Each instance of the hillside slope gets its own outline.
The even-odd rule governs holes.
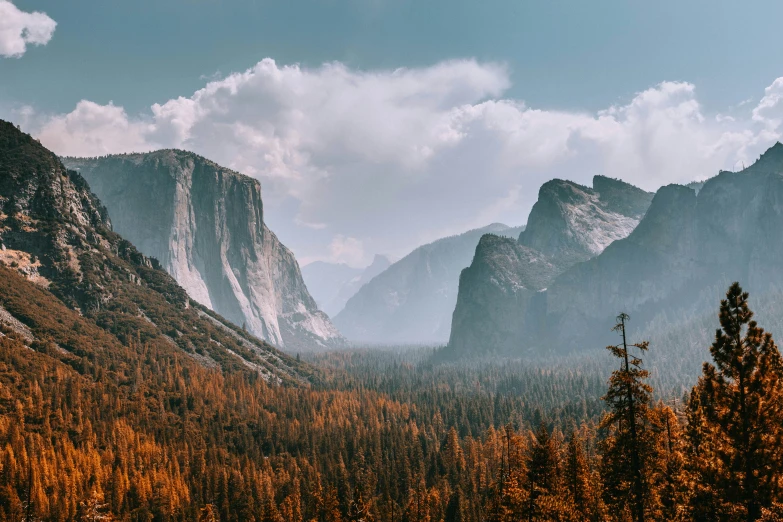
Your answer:
[[[235,371],[248,369],[271,382],[306,382],[309,369],[190,300],[184,290],[162,269],[157,261],[138,252],[132,244],[113,232],[105,209],[79,174],[65,169],[55,155],[8,122],[0,122],[0,261],[74,312],[65,315],[78,320],[69,331],[102,329],[110,345],[140,343],[165,353],[174,353],[203,367]],[[91,357],[86,342],[68,342],[68,331],[58,332],[56,325],[39,328],[37,320],[31,319],[21,300],[9,308],[10,289],[0,300],[10,317],[6,325],[18,320],[29,329],[30,342],[54,340],[59,354],[65,359]],[[32,298],[37,294],[28,288],[20,292]],[[34,314],[44,321],[50,313]],[[72,319],[57,322],[68,326]]]

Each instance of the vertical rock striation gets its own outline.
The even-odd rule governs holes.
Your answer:
[[[341,337],[326,315],[320,311],[305,287],[297,262],[293,255],[264,224],[260,184],[256,180],[222,167],[193,153],[176,150],[162,150],[150,153],[108,156],[101,158],[66,158],[63,163],[82,174],[109,211],[115,230],[132,242],[145,254],[157,258],[162,265],[195,300],[270,342],[291,351],[323,348],[340,344]]]

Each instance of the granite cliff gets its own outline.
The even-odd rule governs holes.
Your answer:
[[[521,353],[535,344],[543,330],[546,313],[547,287],[566,270],[599,254],[613,242],[628,236],[640,222],[654,195],[621,181],[595,175],[592,189],[570,181],[555,179],[540,187],[538,199],[531,211],[526,227],[517,240],[485,235],[478,244],[471,265],[460,273],[458,295],[453,315],[448,351],[451,355],[466,355],[486,353]]]
[[[256,180],[222,167],[193,153],[177,150],[163,150],[150,153],[119,155],[96,158],[65,158],[64,162],[69,168],[79,171],[108,209],[116,231],[132,242],[146,255],[156,258],[193,299],[276,346],[292,351],[319,349],[339,345],[343,340],[326,315],[320,311],[304,284],[298,264],[292,252],[285,247],[264,223],[260,184]]]
[[[783,287],[783,146],[779,142],[763,154],[756,163],[739,172],[721,172],[697,189],[676,185],[663,186],[657,193],[644,219],[627,238],[613,243],[600,255],[567,271],[549,285],[543,310],[549,335],[538,342],[566,350],[582,349],[589,344],[603,343],[614,316],[621,310],[633,316],[632,327],[639,330],[658,317],[674,322],[698,315],[714,308],[730,283],[736,280],[757,299],[774,294]]]
[[[9,328],[19,334],[29,347],[48,354],[83,372],[132,372],[124,358],[129,352],[142,353],[163,364],[167,361],[181,361],[181,367],[191,368],[195,365],[230,372],[253,372],[271,383],[306,384],[313,373],[308,366],[287,356],[192,300],[156,260],[141,253],[126,239],[114,232],[106,210],[79,173],[66,169],[57,157],[38,142],[9,123],[0,120],[0,266],[0,329]],[[101,369],[96,368],[97,359],[112,361],[111,365]]]

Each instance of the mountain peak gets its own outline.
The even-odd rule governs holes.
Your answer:
[[[740,171],[749,174],[783,174],[783,144],[778,141],[764,152],[760,156],[754,163],[744,168]]]
[[[617,178],[613,178],[603,175],[598,174],[593,176],[592,185],[593,189],[600,192],[604,190],[613,188],[616,189],[641,190],[637,187],[623,180]]]
[[[388,256],[380,254],[375,254],[372,263],[366,267],[361,277],[362,283],[363,284],[370,280],[388,268],[393,263]]]
[[[774,162],[775,164],[783,166],[783,144],[778,141],[768,149],[761,155],[759,159],[756,163],[765,162]]]
[[[583,261],[599,253],[612,241],[625,237],[631,232],[649,206],[653,195],[625,182],[597,175],[593,180],[594,188],[589,188],[567,180],[555,179],[543,184],[539,192],[539,198],[532,208],[525,231],[520,235],[519,242],[549,256],[561,257],[572,262]]]
[[[546,182],[540,187],[539,194],[539,200],[547,199],[570,203],[578,200],[582,200],[589,194],[593,192],[590,188],[569,180],[560,179],[556,178]]]

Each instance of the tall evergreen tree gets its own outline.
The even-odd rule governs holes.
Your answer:
[[[580,513],[584,520],[593,520],[597,514],[596,510],[597,490],[595,486],[588,461],[584,451],[580,435],[575,429],[570,435],[566,449],[564,472],[564,482],[570,498],[576,512]]]
[[[606,501],[608,505],[616,509],[629,511],[634,522],[644,522],[650,495],[649,464],[653,442],[649,428],[651,419],[650,404],[652,388],[644,382],[650,373],[642,368],[643,359],[630,353],[630,348],[635,347],[643,353],[648,350],[648,341],[628,345],[626,333],[626,323],[631,317],[621,312],[613,329],[621,334],[622,344],[606,347],[613,355],[621,360],[621,368],[612,373],[607,394],[603,398],[609,407],[609,411],[602,420],[601,426],[611,434],[602,442],[602,472],[604,480]]]
[[[556,445],[545,423],[541,422],[534,435],[530,449],[528,468],[529,492],[528,520],[536,520],[542,510],[538,504],[541,497],[554,493],[559,478],[558,467],[558,453]]]
[[[714,489],[719,497],[733,505],[724,518],[754,521],[762,517],[762,508],[768,508],[781,499],[781,471],[783,467],[783,361],[771,335],[758,326],[748,305],[748,293],[743,291],[738,283],[733,283],[721,303],[719,317],[721,328],[717,330],[715,340],[710,349],[714,362],[704,364],[702,377],[692,393],[692,400],[697,400],[705,424],[700,435],[704,440],[698,441],[691,437],[691,443],[701,443],[696,458],[707,459],[714,473],[697,475],[696,481],[711,481],[704,489]]]
[[[651,471],[654,492],[655,518],[663,520],[676,520],[680,518],[685,501],[685,457],[683,449],[684,442],[681,432],[680,422],[675,412],[671,407],[660,402],[652,409],[653,419],[653,426],[656,437],[654,452],[654,465]]]
[[[716,488],[718,472],[716,459],[708,456],[714,455],[713,443],[718,440],[714,435],[714,428],[708,423],[701,403],[700,396],[696,391],[702,386],[698,384],[689,398],[686,408],[685,449],[686,461],[685,466],[688,483],[688,491],[687,510],[689,519],[707,522],[716,522],[722,519],[727,519],[730,513]],[[703,376],[698,382],[703,382]]]

